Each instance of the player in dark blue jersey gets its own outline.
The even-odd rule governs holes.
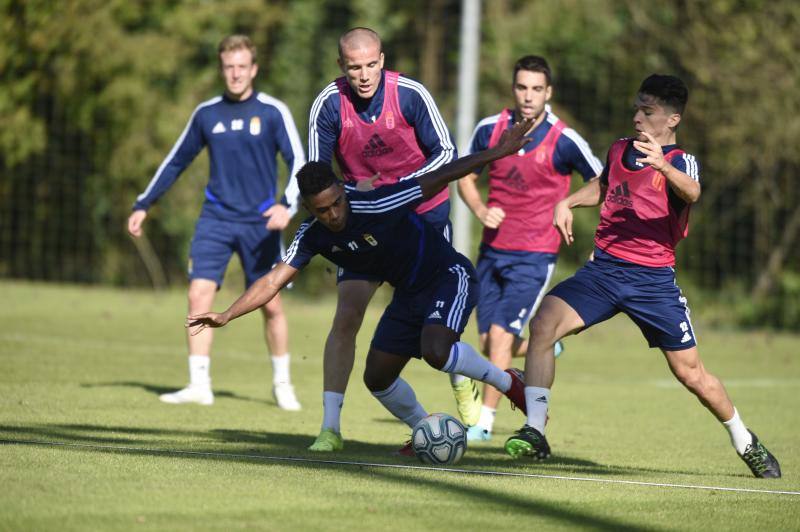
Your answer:
[[[377,187],[432,171],[453,160],[457,154],[447,127],[432,97],[422,84],[396,72],[384,68],[384,56],[379,35],[368,28],[352,28],[340,37],[338,63],[343,75],[323,89],[311,107],[309,121],[309,160],[331,163],[335,157],[345,182],[349,184],[373,184]],[[334,450],[340,432],[340,414],[349,377],[354,363],[355,341],[367,307],[379,284],[379,278],[340,267],[337,276],[337,309],[324,351],[323,420],[319,437],[308,449],[323,452]],[[446,235],[451,235],[448,192],[444,190],[437,195],[419,204],[415,211]]]
[[[369,390],[394,415],[412,427],[427,414],[418,402],[412,388],[398,376],[410,357],[420,357],[437,370],[459,374],[491,384],[520,406],[522,401],[521,376],[514,370],[502,371],[485,359],[469,345],[458,341],[477,298],[476,274],[468,259],[456,252],[443,235],[413,212],[418,203],[434,196],[450,182],[463,176],[476,167],[517,151],[528,141],[522,137],[532,122],[526,119],[504,134],[497,145],[487,150],[453,162],[435,171],[391,185],[364,192],[344,187],[326,163],[311,162],[298,172],[298,183],[304,204],[313,216],[302,224],[281,263],[254,284],[226,312],[189,315],[186,325],[198,332],[208,327],[218,327],[267,303],[318,253],[340,266],[360,273],[378,276],[395,287],[394,296],[379,322],[367,358],[364,380]],[[336,450],[341,449],[343,442],[339,434]]]
[[[139,237],[149,208],[173,183],[204,147],[209,149],[210,174],[202,210],[191,245],[189,268],[189,307],[191,314],[210,310],[232,253],[239,255],[248,285],[265,274],[279,259],[282,245],[280,233],[296,210],[299,196],[294,175],[304,162],[303,150],[292,116],[284,103],[266,94],[254,91],[253,80],[257,73],[256,50],[248,37],[235,35],[226,38],[219,45],[220,68],[226,87],[225,93],[203,103],[197,107],[180,137],[144,192],[138,197],[128,221],[128,231],[135,237]],[[290,381],[287,325],[280,298],[263,307],[265,333],[273,367],[273,394],[279,407],[288,410],[301,409]],[[212,331],[188,337],[190,382],[186,388],[160,397],[163,402],[213,404],[209,372]],[[281,155],[291,171],[283,198],[277,202],[277,151]]]

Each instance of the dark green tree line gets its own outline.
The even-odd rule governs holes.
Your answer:
[[[0,0],[0,185],[0,276],[134,285],[150,283],[163,267],[166,282],[181,282],[193,222],[199,209],[208,166],[202,155],[155,208],[146,228],[152,245],[137,249],[123,230],[134,196],[142,190],[176,139],[196,104],[220,92],[215,53],[219,38],[234,31],[251,34],[260,50],[258,87],[287,102],[304,137],[311,101],[336,74],[336,37],[354,24],[372,26],[384,37],[387,65],[419,79],[430,88],[450,124],[455,116],[460,5],[457,0],[246,0],[232,3],[192,0],[139,2],[80,0],[59,2]],[[796,326],[800,321],[800,189],[793,178],[800,163],[794,140],[800,128],[798,62],[800,5],[792,1],[674,0],[654,3],[631,0],[492,0],[483,3],[479,115],[493,114],[510,102],[510,72],[516,57],[533,52],[549,57],[555,72],[554,110],[587,138],[600,158],[613,139],[630,134],[631,98],[642,78],[653,71],[674,73],[687,79],[692,94],[680,136],[682,144],[702,161],[704,194],[693,215],[692,234],[679,253],[682,268],[696,283],[747,304],[741,315],[752,321]],[[579,218],[583,245],[565,251],[566,260],[580,261],[590,245],[597,212],[586,211]]]

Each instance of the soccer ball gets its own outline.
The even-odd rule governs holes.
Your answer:
[[[424,418],[415,425],[412,432],[412,447],[419,460],[425,463],[440,465],[457,463],[463,455],[467,448],[466,429],[458,420],[448,414],[440,413],[435,413]]]

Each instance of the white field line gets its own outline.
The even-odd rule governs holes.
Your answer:
[[[136,447],[29,440],[16,440],[0,438],[0,444],[31,445],[89,449],[105,450],[117,452],[145,453],[168,455],[208,457],[231,459],[245,459],[257,461],[267,461],[366,467],[389,469],[410,470],[477,475],[543,479],[640,486],[685,489],[778,495],[800,495],[800,491],[788,491],[682,484],[662,483],[626,480],[523,473],[484,470],[449,468],[441,467],[375,463],[339,460],[331,460],[229,453],[224,453],[141,448]]]

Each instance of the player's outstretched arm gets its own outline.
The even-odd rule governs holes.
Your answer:
[[[570,245],[574,240],[572,228],[573,220],[572,208],[594,206],[599,204],[605,196],[605,187],[602,185],[599,177],[595,177],[590,180],[582,187],[566,198],[557,203],[554,209],[554,213],[553,224],[560,233],[562,238],[567,245]]]
[[[293,279],[298,270],[280,261],[269,273],[259,279],[223,313],[217,313],[211,312],[187,317],[185,326],[191,329],[191,334],[195,335],[207,327],[214,328],[222,327],[232,320],[263,306],[275,297],[279,291]]]
[[[422,175],[417,178],[424,200],[433,197],[445,187],[450,182],[465,176],[477,168],[485,165],[493,161],[515,153],[531,140],[524,136],[533,121],[525,118],[510,129],[505,131],[496,145],[488,149],[459,159],[431,172]]]

